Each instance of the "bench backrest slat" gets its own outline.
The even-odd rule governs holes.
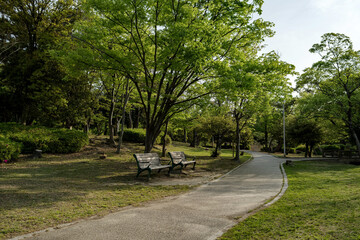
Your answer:
[[[134,156],[140,168],[142,168],[148,166],[149,164],[152,165],[160,165],[160,159],[157,153],[137,153],[139,154],[134,154]]]
[[[185,152],[169,152],[169,154],[174,164],[177,164],[183,161],[186,161],[186,157],[184,153]]]

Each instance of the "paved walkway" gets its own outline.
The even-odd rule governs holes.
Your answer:
[[[280,166],[282,160],[263,153],[252,152],[254,159],[238,168],[221,178],[201,186],[195,190],[180,196],[168,198],[163,200],[150,203],[142,207],[130,207],[118,212],[110,214],[102,218],[86,220],[67,225],[56,229],[52,229],[27,236],[27,239],[40,239],[53,240],[57,239],[72,240],[88,240],[99,239],[103,240],[124,239],[167,239],[202,239],[215,239],[220,236],[228,229],[236,224],[235,217],[243,216],[251,210],[263,205],[266,201],[274,197],[280,192],[283,182],[283,177]]]

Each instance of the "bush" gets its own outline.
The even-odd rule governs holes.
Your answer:
[[[80,151],[82,147],[83,147],[88,144],[88,138],[87,134],[76,130],[60,129],[53,131],[52,141],[50,142],[49,142],[47,151],[53,153],[71,153]]]
[[[295,148],[296,150],[296,152],[305,152],[306,150],[306,146],[304,145],[300,145]]]
[[[48,152],[48,145],[51,141],[52,139],[52,135],[50,130],[39,128],[34,128],[27,130],[23,130],[19,132],[9,135],[9,138],[14,141],[22,143],[22,147],[21,152],[24,153],[30,153],[34,152],[35,149],[40,149],[44,151],[42,152]]]
[[[344,149],[344,145],[340,144],[336,144],[332,145],[321,145],[321,148],[324,150],[339,150]]]
[[[146,130],[144,129],[124,129],[123,140],[123,141],[127,142],[140,143],[145,143],[146,134]]]
[[[1,135],[0,136],[0,162],[3,162],[4,160],[8,161],[12,161],[17,159],[21,151],[21,144],[13,141]]]
[[[146,133],[146,129],[124,129],[123,140],[124,142],[141,143],[145,144]],[[155,144],[160,144],[161,142],[161,135],[162,137],[161,133],[157,138],[155,142]],[[166,142],[167,144],[169,140],[171,144],[171,139],[168,135],[166,138]]]
[[[44,152],[51,153],[68,153],[77,152],[88,143],[88,136],[84,133],[76,130],[62,129],[52,129],[39,126],[25,126],[17,124],[11,123],[10,124],[4,123],[0,123],[0,132],[7,136],[11,140],[16,142],[21,143],[21,153],[33,153],[36,149],[40,149]]]

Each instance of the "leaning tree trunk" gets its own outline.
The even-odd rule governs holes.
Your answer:
[[[111,99],[110,111],[108,119],[109,136],[109,138],[110,144],[111,144],[115,145],[114,134],[113,118],[115,107],[115,105],[114,98]]]

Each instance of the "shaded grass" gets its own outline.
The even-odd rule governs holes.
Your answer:
[[[360,239],[360,228],[358,227],[360,223],[360,168],[352,165],[346,165],[334,162],[310,162],[295,162],[293,166],[286,166],[286,171],[289,181],[289,187],[285,194],[278,202],[266,209],[251,216],[223,235],[221,239]]]
[[[135,181],[137,167],[132,154],[138,152],[143,152],[144,147],[136,144],[125,144],[123,154],[116,155],[113,148],[99,147],[99,143],[86,149],[82,153],[57,155],[44,154],[44,158],[37,160],[25,158],[14,164],[0,164],[0,239],[7,238],[88,217],[96,215],[104,215],[128,205],[138,205],[145,202],[183,193],[193,187],[180,185],[172,186],[151,186],[146,181],[146,174],[142,175]],[[193,156],[200,156],[195,173],[209,171],[222,173],[240,164],[229,159],[206,157],[206,151],[202,149],[196,149],[181,145],[175,149],[183,151]],[[167,178],[164,171],[159,174],[153,174],[151,182],[155,182],[161,179]],[[99,150],[107,153],[107,159],[99,160]],[[191,173],[181,178],[191,177]]]

